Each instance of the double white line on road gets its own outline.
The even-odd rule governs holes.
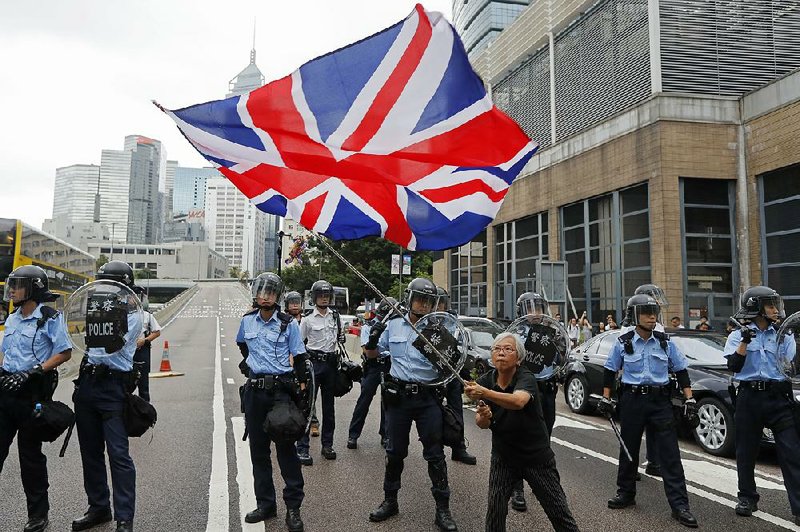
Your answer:
[[[214,369],[213,419],[212,464],[209,489],[209,508],[206,532],[216,532],[229,530],[229,505],[228,472],[226,433],[226,422],[224,408],[224,399],[222,381],[221,358],[220,327],[219,315],[216,319],[216,339]]]

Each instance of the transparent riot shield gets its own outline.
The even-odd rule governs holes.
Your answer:
[[[523,358],[523,364],[534,373],[539,373],[547,366],[555,366],[557,370],[564,366],[568,361],[570,341],[568,333],[563,324],[551,317],[544,315],[529,315],[518,318],[505,331],[515,334],[521,338],[524,344],[526,352]]]
[[[800,378],[798,374],[800,363],[797,356],[797,341],[800,336],[800,310],[781,321],[778,331],[778,336],[775,361],[782,373],[790,380],[795,380]]]
[[[73,349],[80,354],[95,357],[104,357],[113,355],[130,343],[135,343],[143,330],[143,315],[141,301],[129,287],[115,281],[107,280],[98,280],[87,284],[75,291],[67,300],[64,312]]]
[[[425,338],[439,351],[438,355],[422,338],[418,338],[411,344],[431,362],[438,372],[438,378],[430,384],[435,385],[448,384],[463,369],[467,356],[466,331],[454,315],[446,312],[435,312],[426,315],[419,319],[414,325]]]

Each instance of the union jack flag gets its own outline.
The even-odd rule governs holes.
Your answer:
[[[377,34],[306,63],[290,75],[240,96],[165,112],[173,118],[188,141],[262,211],[296,219],[301,225],[336,240],[379,235],[412,250],[442,250],[470,241],[494,219],[510,186],[538,147],[514,121],[497,109],[470,64],[458,35],[442,15],[417,6],[407,18]]]

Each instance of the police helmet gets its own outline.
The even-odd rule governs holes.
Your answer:
[[[778,312],[778,319],[784,318],[785,314],[781,296],[773,289],[766,286],[755,286],[748,289],[741,295],[740,308],[736,313],[734,317],[737,319],[752,319],[760,315],[770,321],[775,321],[765,313],[765,306],[773,306],[777,308]]]
[[[388,315],[395,313],[394,309],[392,305],[398,306],[398,303],[396,299],[392,297],[388,297],[381,301],[377,307],[375,311],[375,318],[381,321]]]
[[[96,275],[97,280],[110,280],[118,282],[133,289],[134,283],[134,272],[130,265],[122,261],[115,260],[106,263],[100,267]]]
[[[7,277],[4,293],[4,301],[12,301],[12,289],[17,300],[14,305],[19,305],[29,300],[33,300],[38,303],[49,302],[55,301],[59,296],[50,292],[48,278],[45,271],[41,267],[32,265],[26,265],[14,269]],[[23,296],[20,295],[19,291],[23,291]]]
[[[324,296],[328,296],[329,302],[325,307],[332,304],[334,295],[333,286],[328,282],[324,280],[319,280],[312,284],[311,291],[311,300],[314,305],[317,306],[323,307],[323,305],[317,305],[317,298]]]
[[[517,317],[521,317],[529,315],[542,315],[551,316],[549,303],[545,297],[535,292],[525,292],[519,296],[516,303],[517,311]]]
[[[289,303],[294,303],[302,305],[302,296],[299,292],[295,291],[289,291],[284,297],[284,301],[286,305],[291,304]]]
[[[283,282],[279,276],[271,272],[266,272],[258,275],[253,281],[251,287],[251,293],[255,304],[257,298],[266,299],[269,295],[274,294],[276,302],[279,299],[283,292],[284,286]]]
[[[652,296],[658,303],[662,309],[666,309],[669,305],[665,292],[657,285],[651,283],[641,285],[635,289],[634,293],[635,295],[644,294]]]
[[[448,292],[443,288],[437,286],[437,310],[440,305],[444,305],[444,311],[448,310],[450,307],[450,300]]]
[[[438,299],[436,285],[428,279],[422,278],[414,278],[408,285],[404,292],[405,299],[405,303],[409,311],[413,312],[412,301],[417,300],[430,306],[430,310],[422,313],[413,313],[420,316],[434,310]]]
[[[630,321],[630,325],[638,326],[643,324],[639,317],[643,314],[656,316],[656,321],[660,323],[660,307],[659,303],[653,296],[646,294],[637,294],[628,299],[626,309],[626,314]]]

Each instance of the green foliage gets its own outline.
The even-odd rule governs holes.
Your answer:
[[[143,268],[145,269],[140,269],[134,270],[134,279],[156,279],[157,275],[151,270],[147,268]]]
[[[95,271],[99,270],[101,266],[109,262],[109,259],[106,255],[102,254],[96,259],[96,266]]]
[[[242,273],[240,268],[237,266],[231,266],[229,270],[229,276],[236,279],[240,278]]]
[[[396,297],[413,277],[432,277],[432,254],[428,252],[420,252],[404,251],[412,256],[412,276],[403,276],[402,286],[399,281],[399,275],[391,275],[391,255],[400,253],[399,246],[381,238],[372,237],[350,241],[329,241],[329,243],[386,295]],[[305,254],[306,260],[305,264],[283,269],[282,276],[287,290],[298,290],[301,294],[319,279],[325,279],[335,286],[343,286],[349,288],[351,308],[356,308],[364,299],[379,298],[364,282],[322,244],[312,236]]]

